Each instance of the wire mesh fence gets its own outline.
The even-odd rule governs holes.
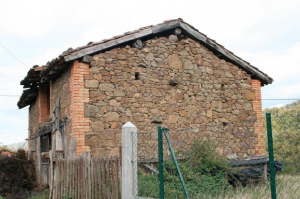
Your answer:
[[[270,164],[268,156],[266,119],[264,117],[260,119],[254,119],[229,123],[225,122],[181,129],[169,129],[168,133],[174,150],[184,179],[186,183],[190,198],[271,198],[270,173]],[[276,189],[278,198],[300,198],[299,190],[300,186],[299,165],[300,159],[299,144],[300,138],[299,125],[300,117],[296,116],[272,116],[272,122],[276,177]],[[158,169],[158,159],[157,132],[140,132],[137,137],[138,141],[138,149],[137,154],[139,158],[139,196],[159,198]],[[163,141],[164,155],[164,161],[165,198],[186,198],[177,175],[175,167],[170,157],[170,153],[165,137]]]
[[[273,114],[271,117],[271,121],[273,137],[273,142],[274,158],[279,161],[283,164],[283,172],[278,172],[275,179],[276,181],[276,192],[277,198],[300,198],[300,135],[300,114],[285,115],[281,115]]]

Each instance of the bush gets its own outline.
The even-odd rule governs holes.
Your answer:
[[[18,149],[15,155],[16,158],[20,159],[27,160],[26,151],[23,149]]]
[[[34,165],[33,166],[32,161],[21,159],[13,157],[0,157],[0,195],[8,199],[11,198],[15,199],[16,198],[27,198],[28,192],[34,189],[36,185]]]
[[[180,169],[187,187],[190,197],[205,197],[214,197],[220,195],[232,187],[227,180],[227,175],[230,171],[228,163],[226,159],[219,156],[215,151],[216,147],[209,141],[196,141],[192,150],[187,156],[185,161],[179,161]],[[165,164],[164,174],[165,186],[165,198],[185,198],[185,196],[173,161],[166,161]],[[158,176],[155,174],[146,175],[139,171],[139,195],[144,196],[157,198],[159,197]]]

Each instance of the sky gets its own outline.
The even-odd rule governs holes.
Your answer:
[[[247,1],[235,0],[184,1],[172,0],[159,1],[155,0],[147,1],[141,0],[111,1],[101,1],[53,0],[49,1],[31,0],[14,0],[6,1],[2,0],[0,4],[0,133],[0,143],[9,144],[24,141],[28,132],[28,107],[19,110],[16,104],[23,90],[19,83],[26,75],[29,69],[35,65],[44,65],[70,47],[74,48],[85,45],[91,41],[99,41],[150,25],[155,25],[169,19],[181,18],[212,39],[261,70],[274,79],[273,83],[262,88],[262,99],[300,99],[300,93],[300,11],[300,1],[296,1],[256,0]],[[281,106],[294,101],[280,100],[263,100],[263,108]]]

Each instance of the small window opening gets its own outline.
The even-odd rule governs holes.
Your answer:
[[[221,88],[224,92],[225,88],[225,85],[223,84],[221,84]]]
[[[40,137],[41,141],[40,139],[41,143],[41,152],[49,152],[49,150],[51,150],[52,143],[51,142],[51,133],[49,133],[44,135],[43,135]]]
[[[140,79],[139,74],[139,72],[135,72],[135,80],[139,80]]]

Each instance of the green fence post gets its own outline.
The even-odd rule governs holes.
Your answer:
[[[189,197],[188,193],[187,188],[183,179],[183,177],[180,170],[179,165],[175,156],[175,154],[170,141],[168,134],[168,132],[166,132],[170,129],[165,128],[161,129],[164,131],[165,136],[168,143],[172,158],[176,168],[177,172],[178,175],[182,186],[186,197],[186,199],[189,199]]]
[[[158,126],[158,147],[159,163],[159,187],[160,195],[160,199],[164,199],[164,181],[163,166],[164,162],[163,164],[163,141],[162,130],[161,126]]]
[[[270,179],[271,193],[272,199],[276,199],[277,198],[276,193],[276,189],[275,172],[275,166],[274,159],[273,146],[272,129],[271,117],[271,113],[266,113],[267,127],[268,145],[269,159],[270,175]]]

